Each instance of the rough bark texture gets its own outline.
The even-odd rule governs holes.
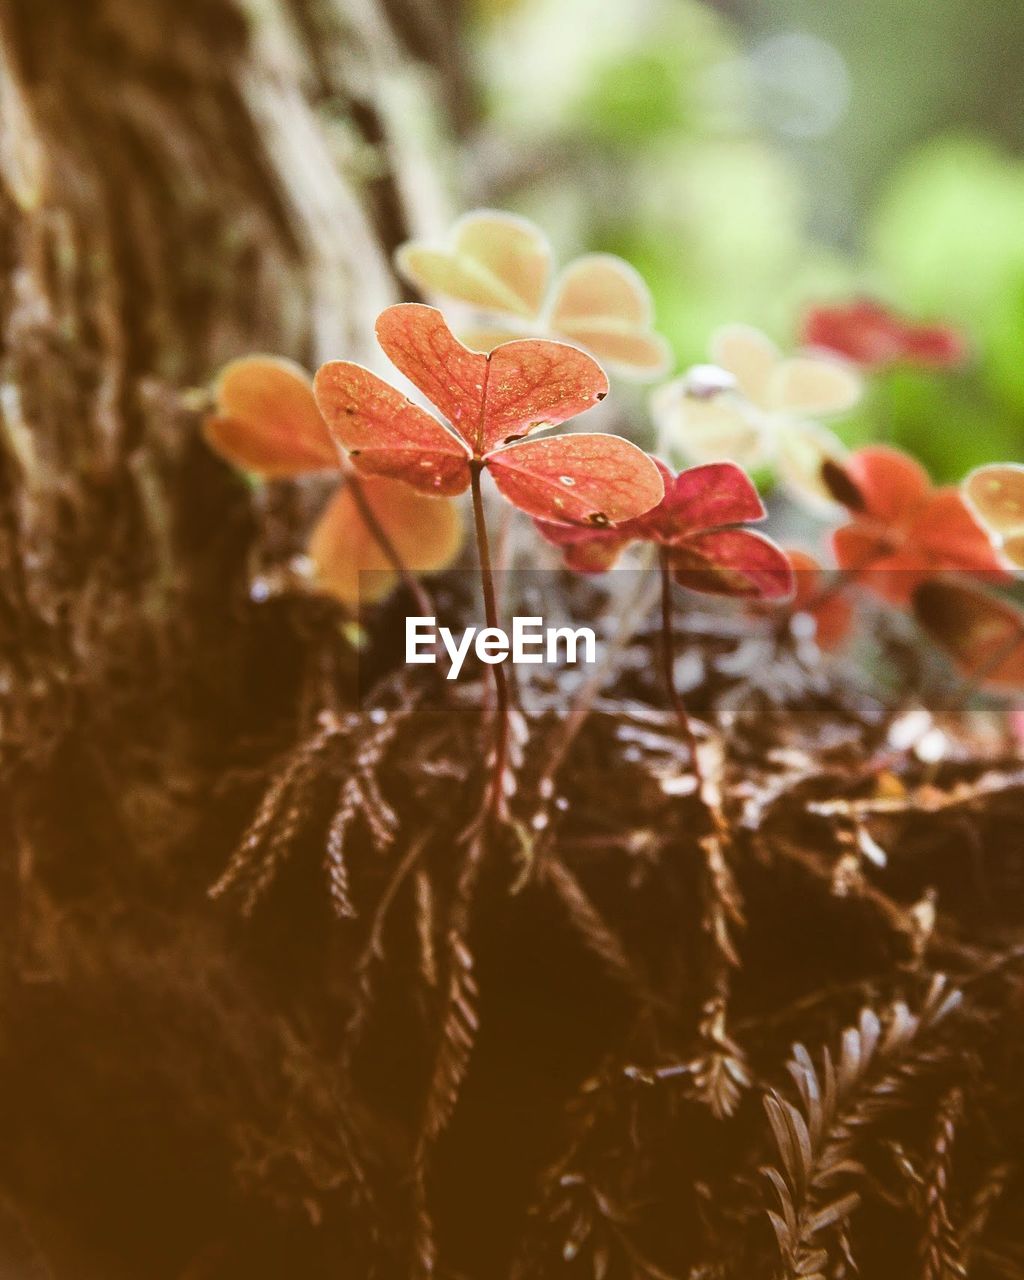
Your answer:
[[[388,85],[413,62],[412,45],[437,55],[444,10],[390,14],[369,0],[6,0],[0,7],[0,704],[3,871],[0,1274],[90,1277],[285,1275],[289,1249],[315,1275],[321,1253],[341,1275],[329,1231],[305,1254],[304,1225],[271,1226],[261,1206],[234,1201],[238,1163],[251,1159],[256,1184],[275,1156],[250,1144],[253,1114],[264,1115],[263,1134],[279,1132],[291,1107],[306,1108],[310,1169],[339,1138],[327,1082],[302,1081],[301,1053],[270,992],[259,995],[204,888],[216,877],[242,814],[223,804],[226,762],[263,758],[271,742],[293,740],[308,713],[333,698],[336,618],[310,598],[256,605],[248,587],[269,539],[275,561],[298,549],[315,491],[258,495],[207,452],[197,433],[202,387],[222,360],[252,349],[284,353],[310,364],[328,355],[361,354],[375,314],[393,293],[386,252],[404,230],[403,194],[393,175],[417,160],[388,130]]]

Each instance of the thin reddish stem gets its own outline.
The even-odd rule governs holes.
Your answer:
[[[509,569],[512,535],[516,510],[511,503],[505,503],[502,509],[498,524],[494,553],[494,563],[500,575]],[[498,607],[500,611],[504,610],[503,588],[505,584],[503,579],[495,583],[495,592]]]
[[[390,537],[379,521],[368,500],[360,479],[354,472],[349,472],[345,478],[360,516],[372,537],[399,576],[404,585],[412,595],[421,616],[434,616],[433,604],[429,594],[405,563]]]
[[[542,795],[551,784],[576,736],[591,712],[594,702],[615,668],[616,661],[628,645],[641,621],[649,614],[654,602],[651,590],[653,583],[645,570],[639,578],[639,587],[620,609],[612,606],[618,618],[616,633],[608,646],[602,663],[581,687],[570,705],[547,761],[539,776],[538,791]]]
[[[507,757],[509,722],[509,691],[503,664],[499,662],[491,665],[496,696],[494,759],[486,809],[489,814],[497,814],[502,811],[504,803],[503,783]],[[498,628],[498,611],[481,487],[482,462],[475,459],[470,463],[472,500],[479,565],[487,627]]]
[[[692,766],[699,788],[703,792],[704,780],[699,757],[696,737],[682,696],[678,690],[675,680],[675,648],[672,601],[672,579],[667,551],[663,547],[659,552],[659,561],[661,584],[661,649],[664,679],[669,700],[676,716],[691,757]]]

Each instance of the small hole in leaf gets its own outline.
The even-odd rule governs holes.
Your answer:
[[[608,393],[603,391],[597,393],[596,398],[597,402],[603,401],[606,397]]]
[[[560,483],[568,487],[574,486],[576,482],[572,476],[566,475],[561,475],[559,478]]]
[[[588,523],[596,527],[609,527],[611,522],[607,516],[602,512],[596,512],[588,515],[587,518]]]

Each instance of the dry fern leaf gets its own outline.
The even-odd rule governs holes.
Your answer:
[[[930,1155],[916,1199],[922,1228],[919,1250],[921,1261],[921,1280],[961,1280],[966,1275],[959,1235],[954,1225],[949,1200],[949,1186],[952,1174],[952,1150],[964,1104],[963,1091],[958,1087],[952,1087],[940,1103],[933,1130]]]
[[[767,1210],[777,1241],[786,1280],[824,1280],[829,1261],[828,1229],[837,1228],[855,1211],[860,1198],[853,1190],[837,1193],[834,1185],[863,1172],[855,1156],[857,1133],[880,1111],[896,1103],[907,1077],[927,1059],[927,1049],[919,1043],[958,1006],[960,997],[941,976],[935,978],[919,1013],[913,1015],[903,1002],[893,1003],[883,1021],[871,1008],[862,1009],[857,1025],[844,1031],[837,1060],[825,1048],[818,1070],[804,1045],[796,1044],[788,1067],[800,1099],[797,1106],[774,1091],[765,1096],[764,1105],[778,1155],[779,1166],[763,1169],[778,1199],[779,1210]]]
[[[307,824],[315,789],[321,778],[339,770],[344,774],[335,807],[326,831],[323,862],[333,909],[340,918],[353,918],[357,913],[350,895],[345,846],[351,827],[358,818],[366,825],[372,844],[380,853],[390,846],[398,830],[398,816],[379,788],[378,773],[399,727],[415,707],[415,699],[409,698],[390,709],[375,705],[364,712],[339,716],[327,711],[320,715],[316,729],[292,751],[268,787],[254,817],[223,872],[209,892],[213,898],[237,891],[243,915],[250,915],[290,857],[295,843]],[[323,761],[330,751],[330,763]]]

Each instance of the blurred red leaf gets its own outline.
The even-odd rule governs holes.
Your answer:
[[[829,482],[836,499],[846,504],[853,519],[832,535],[838,566],[893,603],[908,603],[917,584],[945,570],[1005,576],[994,549],[955,488],[933,488],[925,470],[912,457],[887,446],[869,446],[849,456],[842,471],[844,483]]]
[[[806,344],[840,354],[860,364],[875,368],[904,364],[936,368],[954,367],[964,362],[967,355],[967,346],[963,336],[950,326],[938,324],[921,324],[910,321],[872,300],[863,299],[842,305],[813,307],[806,316],[802,337]]]
[[[660,500],[664,488],[656,467],[639,448],[620,438],[603,434],[573,435],[518,444],[534,431],[561,423],[593,406],[607,394],[607,379],[597,363],[578,349],[547,340],[519,340],[503,344],[489,354],[475,353],[456,340],[438,310],[417,304],[400,304],[386,309],[377,320],[377,336],[386,354],[448,420],[450,429],[370,371],[349,362],[332,362],[320,368],[314,386],[317,401],[331,431],[362,473],[392,477],[426,493],[459,494],[469,485],[472,464],[490,469],[500,492],[529,514],[553,521],[603,526],[641,514]]]
[[[859,506],[869,517],[888,522],[897,520],[908,511],[917,507],[927,498],[932,489],[930,478],[921,464],[908,454],[886,446],[870,446],[857,451],[848,458],[843,469],[859,496]]]
[[[916,588],[913,599],[914,613],[919,623],[935,642],[946,651],[963,674],[981,685],[1005,689],[1024,689],[1024,612],[1008,600],[987,593],[974,586],[940,579],[927,582]]]
[[[690,536],[670,548],[669,561],[675,581],[680,585],[700,592],[776,600],[791,596],[793,588],[793,577],[789,561],[777,544],[762,534],[744,529],[733,528],[716,530]]]
[[[652,538],[666,542],[675,541],[682,533],[758,521],[765,518],[766,512],[757,490],[745,472],[735,463],[717,462],[692,467],[679,472],[674,478],[668,468],[659,463],[665,483],[665,497],[661,504],[643,518]]]
[[[634,541],[651,542],[663,548],[677,583],[702,592],[770,598],[788,597],[792,590],[792,572],[784,553],[771,540],[758,533],[732,526],[764,518],[765,511],[755,488],[741,468],[731,463],[713,463],[687,469],[675,476],[658,461],[665,485],[664,499],[650,511],[611,530],[595,530],[534,521],[544,538],[562,549],[567,566],[581,572],[601,572],[611,567],[624,548]]]

